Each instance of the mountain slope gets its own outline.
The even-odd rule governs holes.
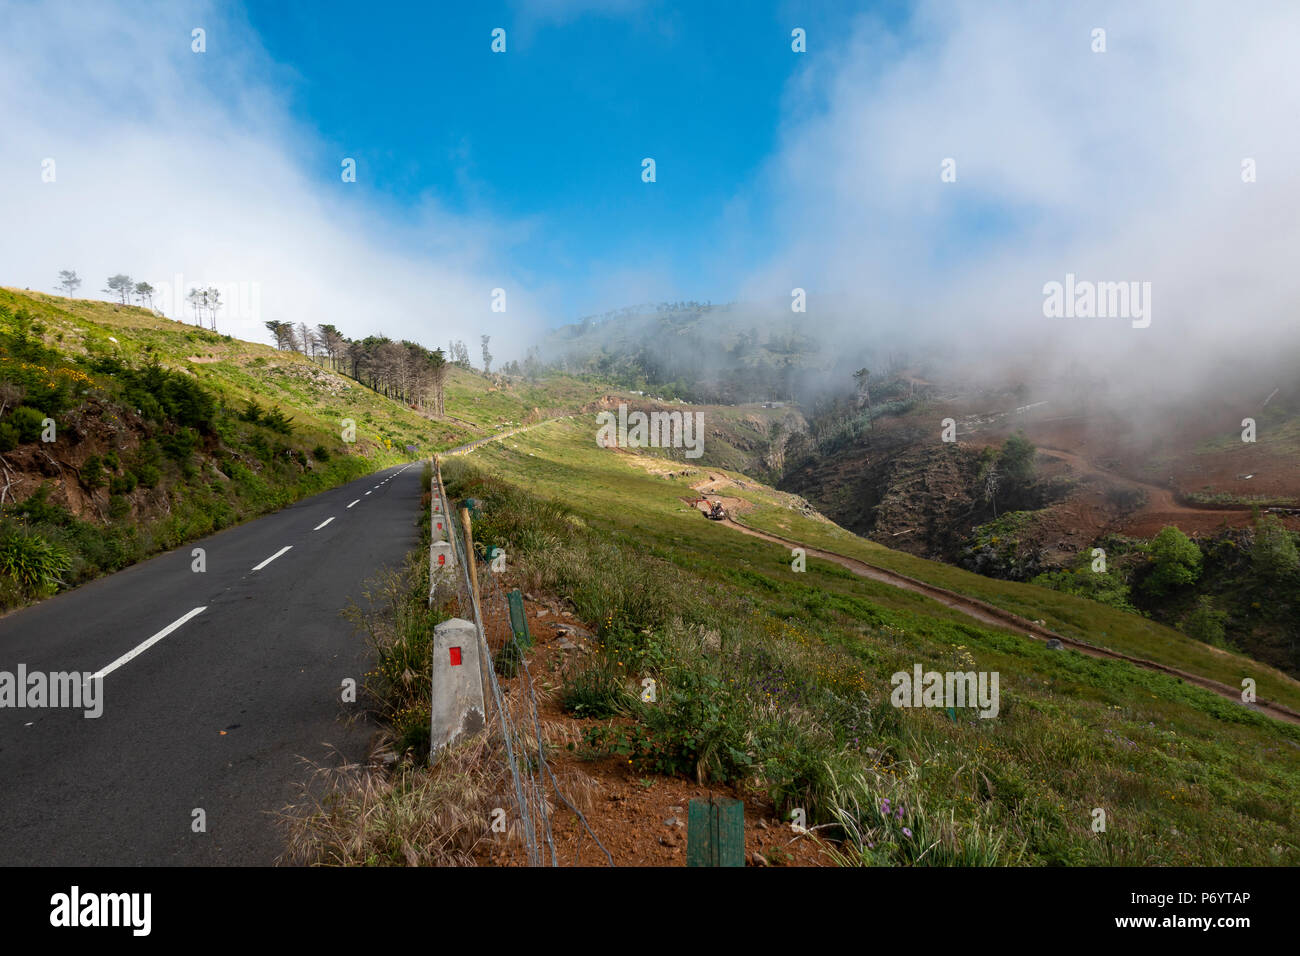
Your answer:
[[[298,354],[240,340],[157,316],[142,308],[0,288],[0,609],[17,606],[360,476],[497,430],[504,420],[536,420],[543,405],[575,408],[599,395],[599,388],[563,378],[540,384],[517,384],[452,367],[446,386],[447,417],[440,421]]]
[[[815,822],[857,819],[865,862],[1210,863],[1294,863],[1298,858],[1293,792],[1300,772],[1300,731],[1168,675],[1047,647],[1010,629],[986,626],[931,599],[811,558],[800,572],[791,551],[705,520],[689,502],[703,488],[723,497],[746,523],[979,597],[1068,634],[1235,685],[1250,675],[1263,695],[1297,706],[1300,687],[1272,669],[1204,645],[1136,616],[1036,587],[989,579],[873,545],[806,511],[802,502],[739,475],[595,445],[593,423],[555,422],[486,446],[444,468],[451,494],[471,494],[482,503],[476,541],[504,548],[521,584],[535,593],[552,593],[599,633],[600,653],[563,676],[562,699],[610,678],[631,698],[627,718],[587,720],[592,758],[619,753],[626,773],[685,773],[770,794],[784,812],[803,807]],[[971,710],[890,707],[891,675],[922,669],[1000,673],[1002,705],[997,717],[982,720]],[[885,798],[906,808],[907,834],[878,811]],[[650,675],[660,690],[655,705],[637,705],[633,692]],[[1105,834],[1092,830],[1097,808],[1109,819]]]

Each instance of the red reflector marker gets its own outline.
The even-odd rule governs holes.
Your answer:
[[[438,564],[441,566],[445,564],[445,555],[439,553],[438,558]]]
[[[450,657],[450,662],[451,666],[460,666],[462,662],[461,657],[461,647],[449,647]]]

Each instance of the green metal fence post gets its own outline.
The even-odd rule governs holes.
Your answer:
[[[517,643],[522,647],[529,647],[532,643],[524,610],[522,596],[518,588],[508,592],[508,602],[512,633]]]
[[[745,860],[743,802],[732,798],[712,797],[708,800],[690,799],[688,810],[687,866],[716,866],[744,867]]]

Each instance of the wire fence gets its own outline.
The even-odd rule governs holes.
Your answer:
[[[483,608],[471,582],[470,563],[476,559],[468,547],[459,521],[447,514],[447,525],[460,571],[458,585],[466,599],[461,606],[471,608],[480,644],[480,660],[484,662],[483,677],[490,710],[503,743],[504,756],[511,778],[518,843],[509,842],[512,852],[522,850],[523,862],[530,866],[560,866],[552,824],[554,807],[552,795],[575,815],[611,866],[615,865],[611,854],[601,842],[578,807],[564,794],[546,756],[545,735],[539,713],[536,687],[524,653],[511,627],[504,628],[508,636],[495,656],[488,641]],[[498,575],[489,571],[480,581],[482,601],[498,620],[509,620],[507,593]],[[497,660],[516,671],[509,691],[503,691],[497,672]],[[436,458],[433,463],[435,494],[440,496],[445,510],[449,508]]]

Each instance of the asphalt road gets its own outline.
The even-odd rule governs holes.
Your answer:
[[[339,613],[352,600],[361,605],[363,583],[385,566],[398,567],[417,542],[421,462],[393,468],[298,502],[274,514],[199,540],[0,619],[0,670],[102,672],[103,715],[91,719],[80,710],[0,707],[0,865],[270,865],[282,851],[283,837],[273,814],[296,799],[309,770],[300,757],[324,764],[363,757],[374,727],[363,720],[348,721],[362,706],[341,701],[345,677],[361,683],[369,660],[364,641]],[[206,551],[206,572],[193,571],[193,548]],[[194,832],[195,809],[204,810],[207,832]],[[150,639],[184,621],[150,645]]]

